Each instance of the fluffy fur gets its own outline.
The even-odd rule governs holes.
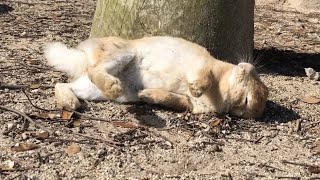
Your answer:
[[[253,66],[248,63],[241,63],[235,65],[218,60],[212,57],[206,49],[194,43],[179,38],[167,37],[149,37],[133,40],[126,40],[116,37],[89,39],[80,43],[76,49],[70,49],[59,43],[54,43],[47,46],[45,54],[49,64],[75,78],[73,82],[63,84],[59,82],[56,86],[56,96],[59,106],[63,108],[75,109],[80,106],[78,99],[101,100],[107,99],[119,102],[134,102],[141,101],[158,104],[180,110],[190,110],[194,113],[203,113],[207,112],[228,113],[247,118],[259,118],[263,113],[268,95],[267,87],[263,84]]]

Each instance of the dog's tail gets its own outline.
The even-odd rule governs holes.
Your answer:
[[[73,48],[69,48],[65,45],[59,42],[54,42],[47,45],[44,50],[44,55],[46,59],[49,66],[53,66],[55,69],[66,73],[73,78],[78,77],[85,73],[85,72],[88,67],[88,57],[85,51],[83,51],[79,49]]]

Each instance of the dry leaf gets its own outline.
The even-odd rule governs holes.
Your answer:
[[[315,71],[313,68],[305,68],[305,70],[307,77],[309,77],[310,80],[315,80],[316,81],[320,80],[320,73]]]
[[[320,103],[320,98],[313,96],[310,96],[303,98],[303,102],[311,104],[315,104]]]
[[[70,120],[72,116],[74,113],[75,112],[63,111],[62,114],[62,119],[65,120]]]
[[[318,155],[320,155],[320,140],[316,141],[313,148],[312,149],[313,154]]]
[[[309,172],[312,173],[316,174],[320,173],[320,166],[309,166],[308,169]]]
[[[41,63],[39,61],[35,60],[28,60],[28,63],[32,65],[39,65]]]
[[[221,121],[222,120],[217,119],[215,121],[214,119],[211,123],[210,121],[210,126],[212,127],[216,127],[220,125]]]
[[[27,137],[34,137],[40,139],[45,139],[49,137],[49,133],[45,131],[38,132],[36,131],[26,131],[21,134],[23,138],[23,139],[27,139]]]
[[[66,148],[65,151],[68,155],[73,155],[79,153],[81,150],[80,146],[79,146],[76,144],[72,144]]]
[[[40,113],[38,114],[32,116],[34,116],[41,119],[52,119],[59,118],[62,116],[58,113],[54,114],[56,113]]]
[[[112,121],[112,124],[116,126],[118,126],[124,128],[136,128],[139,126],[135,124],[134,123],[121,121]]]
[[[14,165],[15,167],[15,162],[10,160],[5,163],[7,164],[0,164],[0,172],[3,171],[14,171],[15,170]]]
[[[74,119],[72,123],[73,127],[79,127],[81,124],[81,120],[80,119],[76,119],[75,121]]]
[[[42,85],[38,84],[33,84],[28,87],[31,89],[37,89]]]
[[[21,152],[32,150],[38,148],[38,146],[34,144],[18,144],[20,145],[11,147],[11,149],[12,151]]]
[[[33,134],[34,137],[41,139],[45,139],[49,137],[49,133],[45,131],[44,131],[37,133]]]

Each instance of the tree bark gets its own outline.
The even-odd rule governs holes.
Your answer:
[[[217,58],[233,62],[237,62],[241,58],[251,56],[253,51],[254,17],[254,0],[98,0],[96,10],[93,21],[90,37],[119,36],[126,38],[139,38],[144,36],[159,35],[167,35],[181,37],[199,44],[205,47]]]

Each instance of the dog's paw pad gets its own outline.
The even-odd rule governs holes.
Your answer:
[[[203,91],[199,85],[197,84],[199,83],[194,82],[196,83],[190,83],[189,86],[189,90],[192,96],[196,97],[200,97],[203,93]]]

